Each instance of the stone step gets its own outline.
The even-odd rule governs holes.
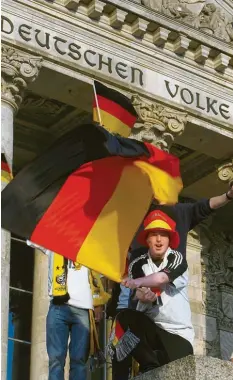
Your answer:
[[[200,380],[229,380],[233,379],[233,363],[215,358],[211,357],[197,356],[193,356],[191,355],[184,358],[177,360],[157,369],[153,370],[141,375],[136,377],[135,380]]]

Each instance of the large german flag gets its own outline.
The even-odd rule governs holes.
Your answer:
[[[112,133],[122,135],[120,136],[128,137],[135,122],[137,118],[137,114],[130,100],[125,96],[119,92],[115,90],[111,89],[100,83],[96,81],[94,81],[96,96],[93,103],[93,120],[100,123],[108,130]],[[99,120],[99,116],[97,106],[99,109],[101,120]]]
[[[12,175],[9,164],[7,162],[6,158],[5,153],[1,153],[1,181],[7,184],[8,183],[11,181],[12,177]]]
[[[2,192],[2,227],[34,243],[51,250],[104,274],[115,281],[119,281],[124,272],[128,248],[136,231],[148,209],[153,196],[163,202],[176,202],[181,186],[179,167],[179,160],[149,144],[142,143],[135,140],[114,136],[103,128],[93,123],[80,126],[58,140],[52,147],[17,174],[14,178]]]

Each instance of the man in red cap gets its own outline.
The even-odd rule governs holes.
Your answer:
[[[123,285],[132,289],[136,289],[135,296],[139,301],[136,310],[127,309],[119,313],[116,318],[116,324],[110,339],[110,350],[119,362],[124,361],[130,354],[140,365],[140,371],[144,372],[160,366],[193,353],[194,330],[191,321],[191,312],[187,292],[188,280],[186,259],[176,249],[179,244],[179,235],[176,230],[176,222],[162,211],[156,210],[149,213],[144,222],[144,230],[139,234],[138,239],[141,244],[147,247],[148,251],[132,261],[129,267],[129,277],[123,281]]]
[[[154,201],[150,207],[150,211],[156,210],[160,210],[170,215],[176,222],[176,229],[180,237],[180,242],[178,248],[178,250],[185,259],[186,255],[186,248],[188,232],[205,219],[214,211],[228,204],[233,198],[233,182],[232,182],[227,192],[224,194],[207,199],[202,199],[192,203],[178,203],[174,206],[162,205],[158,205]],[[107,313],[108,317],[115,318],[117,312],[123,309],[135,307],[135,302],[133,305],[130,295],[130,290],[119,284],[115,284],[113,288],[113,295],[110,303],[107,308]],[[127,380],[129,376],[130,358],[128,358],[128,364],[126,360],[121,362],[117,362],[114,357],[113,364],[113,376],[114,380]],[[143,227],[141,226],[131,245],[131,256],[133,259],[138,257],[147,252],[148,248],[139,244],[137,237],[140,233]]]

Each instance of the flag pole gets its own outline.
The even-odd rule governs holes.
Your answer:
[[[98,117],[100,125],[103,126],[101,118],[99,106],[98,101],[97,95],[96,92],[95,83],[93,80],[93,86],[95,99],[97,108]]]

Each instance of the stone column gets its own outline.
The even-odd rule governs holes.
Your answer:
[[[13,121],[14,115],[17,111],[21,103],[24,91],[28,84],[37,78],[41,64],[41,58],[30,56],[13,48],[6,46],[2,44],[1,81],[1,126],[2,130],[1,139],[1,150],[5,153],[8,164],[12,167],[13,151]],[[1,379],[6,380],[7,358],[8,326],[9,292],[9,280],[10,258],[10,233],[2,229],[1,234],[2,243],[1,244],[1,284],[2,288],[1,293],[2,298],[1,321],[2,340],[1,344],[2,354],[2,362]],[[1,182],[1,190],[7,185],[3,182]]]
[[[150,102],[141,98],[138,94],[132,96],[132,103],[139,117],[137,122],[132,130],[131,136],[130,137],[138,140],[151,143],[155,145],[163,150],[168,151],[174,141],[175,137],[181,135],[184,131],[187,120],[187,113],[165,106],[157,102]]]
[[[46,317],[48,310],[49,305],[48,290],[48,256],[43,253],[39,250],[35,249],[34,279],[33,290],[32,335],[31,339],[32,343],[31,348],[31,355],[30,380],[48,380],[48,360],[46,348]]]

